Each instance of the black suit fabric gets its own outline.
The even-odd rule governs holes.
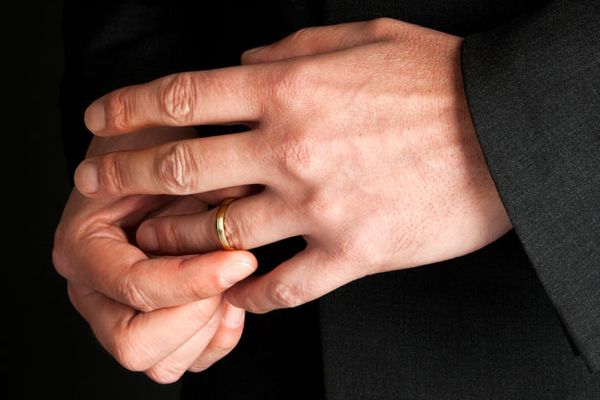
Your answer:
[[[463,47],[462,64],[467,96],[475,126],[493,176],[516,231],[540,278],[584,359],[594,371],[600,368],[600,2],[594,1],[564,1],[551,3],[534,14],[524,16],[510,24],[481,34],[468,37]]]
[[[277,2],[175,1],[69,2],[65,12],[66,67],[62,103],[65,144],[72,168],[81,160],[90,137],[80,120],[90,101],[117,87],[142,82],[177,71],[206,69],[238,64],[242,50],[272,42],[302,27],[389,17],[463,36],[462,65],[467,99],[482,148],[515,230],[480,251],[457,259],[415,269],[371,276],[350,284],[313,303],[295,309],[248,317],[243,339],[232,354],[202,374],[185,376],[183,397],[187,399],[457,399],[561,399],[591,400],[600,398],[600,230],[600,86],[600,15],[598,1],[437,0],[405,1],[292,1]],[[303,248],[303,239],[295,238],[255,250],[263,273]],[[223,134],[236,128],[199,127],[199,135]]]

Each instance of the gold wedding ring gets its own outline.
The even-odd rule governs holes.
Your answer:
[[[227,198],[218,206],[216,214],[216,228],[218,237],[223,249],[229,251],[237,249],[229,243],[226,233],[225,228],[225,217],[228,209],[232,202],[236,201],[236,198]]]

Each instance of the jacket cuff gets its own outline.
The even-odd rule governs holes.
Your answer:
[[[595,0],[583,1],[556,1],[532,14],[493,30],[464,38],[461,58],[465,92],[476,131],[492,176],[515,229],[540,279],[579,352],[591,371],[600,371],[600,40],[600,7]]]

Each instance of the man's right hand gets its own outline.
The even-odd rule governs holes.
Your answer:
[[[134,229],[148,215],[166,207],[171,214],[199,211],[204,204],[193,198],[176,199],[176,206],[170,205],[174,198],[154,196],[132,196],[113,199],[92,199],[84,197],[75,189],[68,201],[56,232],[53,256],[53,262],[58,272],[67,279],[69,296],[74,306],[88,322],[101,344],[127,369],[143,372],[159,383],[175,382],[186,370],[199,371],[205,369],[226,355],[238,342],[243,329],[244,311],[229,304],[221,294],[228,288],[251,274],[256,269],[256,260],[251,253],[243,251],[228,252],[222,251],[199,255],[150,258],[131,242],[129,228]],[[109,151],[138,148],[187,137],[191,134],[189,130],[170,130],[139,133],[133,138],[94,139],[89,153],[98,155]]]

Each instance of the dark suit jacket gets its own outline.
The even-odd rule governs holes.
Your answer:
[[[461,258],[429,266],[368,277],[344,287],[314,303],[296,309],[249,317],[242,341],[233,353],[206,373],[186,376],[183,397],[214,399],[600,399],[600,71],[600,1],[486,0],[358,0],[241,2],[198,2],[161,1],[71,2],[65,12],[66,66],[63,95],[63,120],[67,151],[72,167],[82,158],[90,136],[81,123],[83,111],[88,102],[112,89],[178,71],[204,69],[237,64],[242,50],[273,41],[301,27],[388,16],[463,36],[462,68],[472,117],[488,163],[515,230],[480,251]],[[303,240],[296,238],[255,250],[264,271],[304,247]],[[211,135],[228,131],[219,127],[201,127],[200,134]],[[246,33],[239,36],[232,27]]]

